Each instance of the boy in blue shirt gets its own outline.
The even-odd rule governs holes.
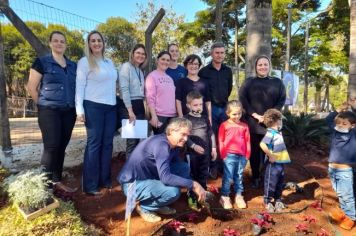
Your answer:
[[[331,112],[326,119],[329,126],[332,130],[329,160],[329,167],[328,171],[332,184],[333,188],[337,194],[341,210],[337,208],[329,212],[329,216],[336,222],[337,222],[342,229],[350,230],[354,226],[354,222],[356,219],[354,188],[356,173],[355,169],[356,159],[356,131],[355,127],[356,121],[356,115],[351,111],[344,111],[339,113],[335,112]]]

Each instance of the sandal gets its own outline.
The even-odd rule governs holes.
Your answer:
[[[76,192],[79,189],[77,188],[72,188],[67,186],[60,182],[55,183],[53,184],[54,190],[63,191],[63,192],[72,193]]]

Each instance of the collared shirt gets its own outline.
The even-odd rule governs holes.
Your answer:
[[[179,157],[179,150],[171,148],[166,134],[158,134],[150,137],[139,143],[132,153],[120,172],[117,179],[121,184],[134,182],[136,180],[145,180],[149,179],[160,180],[164,184],[168,186],[183,187],[190,189],[193,187],[193,181],[176,175],[172,174],[170,170],[170,163],[177,160],[174,159]]]
[[[98,103],[110,105],[116,105],[116,82],[118,78],[118,74],[116,69],[113,63],[110,59],[102,59],[97,61],[98,65],[98,69],[92,69],[89,67],[89,63],[86,57],[84,57],[79,60],[77,69],[76,88],[76,108],[77,114],[84,114],[83,101],[86,100]]]
[[[228,101],[232,88],[232,72],[231,68],[222,63],[220,70],[217,70],[211,63],[206,66],[202,68],[199,72],[198,76],[203,79],[207,80],[210,92],[212,106],[213,105],[221,107],[225,107]]]

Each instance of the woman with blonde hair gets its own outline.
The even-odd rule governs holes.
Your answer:
[[[105,46],[104,39],[101,33],[97,31],[93,31],[88,34],[85,47],[85,57],[81,58],[78,63],[76,83],[77,83],[76,92],[76,109],[79,121],[85,122],[87,134],[87,144],[84,155],[83,170],[83,191],[89,195],[101,195],[100,188],[112,189],[111,174],[111,161],[113,146],[113,139],[115,131],[116,121],[116,82],[118,78],[118,73],[112,61],[104,56],[105,50]]]

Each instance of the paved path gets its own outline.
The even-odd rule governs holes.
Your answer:
[[[37,117],[33,118],[11,118],[10,123],[11,137],[12,145],[17,145],[33,143],[41,143],[42,139],[40,130],[38,126]],[[72,139],[82,139],[86,137],[85,125],[81,122],[77,122],[74,127],[72,135]]]

